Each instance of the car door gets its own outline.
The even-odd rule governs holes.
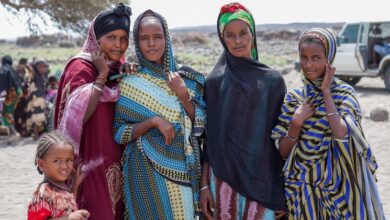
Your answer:
[[[370,23],[362,23],[359,28],[359,32],[356,46],[355,51],[355,55],[358,62],[360,68],[362,72],[365,72],[367,70],[369,55],[368,44],[369,24]]]
[[[345,25],[337,38],[338,43],[337,54],[333,65],[336,67],[336,74],[340,73],[344,75],[353,72],[360,72],[362,71],[359,65],[356,55],[356,50],[358,38],[359,31],[360,29],[361,23],[351,23]]]

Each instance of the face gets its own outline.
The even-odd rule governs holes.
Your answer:
[[[41,62],[37,64],[37,69],[40,74],[44,74],[48,73],[49,67],[46,63]]]
[[[139,44],[140,50],[143,56],[149,61],[161,64],[163,63],[163,57],[165,49],[165,37],[162,25],[157,19],[148,18],[141,21],[139,29]]]
[[[128,47],[129,42],[129,38],[127,32],[123,30],[115,30],[113,31],[108,33],[102,36],[98,41],[102,52],[106,55],[109,60],[116,62],[120,61],[121,57],[124,55]]]
[[[59,146],[55,146],[50,149],[43,158],[38,160],[38,165],[40,169],[45,175],[48,178],[52,181],[58,184],[64,184],[64,183],[72,172],[73,168],[74,152],[72,146],[68,144],[63,144]]]
[[[229,22],[224,29],[223,34],[223,39],[229,51],[233,56],[238,57],[252,58],[251,55],[251,49],[252,41],[253,37],[249,25],[248,27],[247,23],[241,20],[235,20],[230,22]]]
[[[323,46],[318,43],[302,43],[300,46],[299,50],[300,58],[300,63],[303,73],[306,77],[308,79],[312,81],[323,76],[324,75],[327,62],[327,60],[325,57],[325,50]]]

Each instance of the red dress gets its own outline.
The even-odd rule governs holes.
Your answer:
[[[73,195],[70,191],[63,189],[48,182],[42,182],[34,193],[31,201],[28,207],[28,220],[43,220],[51,218],[57,218],[67,216],[78,209],[75,199]]]

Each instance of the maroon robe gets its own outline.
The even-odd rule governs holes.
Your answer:
[[[77,200],[80,209],[87,209],[91,214],[89,220],[100,219],[104,220],[123,219],[123,206],[121,184],[121,166],[120,162],[123,148],[114,141],[113,136],[113,130],[114,102],[99,102],[95,111],[84,125],[81,138],[79,155],[85,171],[86,175],[79,189]],[[91,62],[79,58],[75,58],[69,62],[60,80],[56,104],[54,126],[56,129],[60,122],[66,102],[68,97],[74,90],[83,85],[94,82],[98,74],[96,69]],[[108,86],[113,86],[114,84],[107,83]]]

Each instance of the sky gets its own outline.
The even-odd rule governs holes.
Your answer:
[[[325,1],[303,0],[237,0],[252,12],[257,24],[281,23],[304,22],[336,22],[379,21],[390,20],[390,0],[329,0]],[[195,26],[204,25],[215,25],[220,8],[224,4],[233,1],[221,0],[131,0],[131,5],[133,13],[132,18],[132,22],[141,13],[147,9],[151,9],[163,15],[166,19],[170,28]],[[28,35],[27,26],[23,24],[26,18],[16,19],[0,5],[0,39]],[[50,27],[46,28],[45,33],[52,33],[56,31]]]

